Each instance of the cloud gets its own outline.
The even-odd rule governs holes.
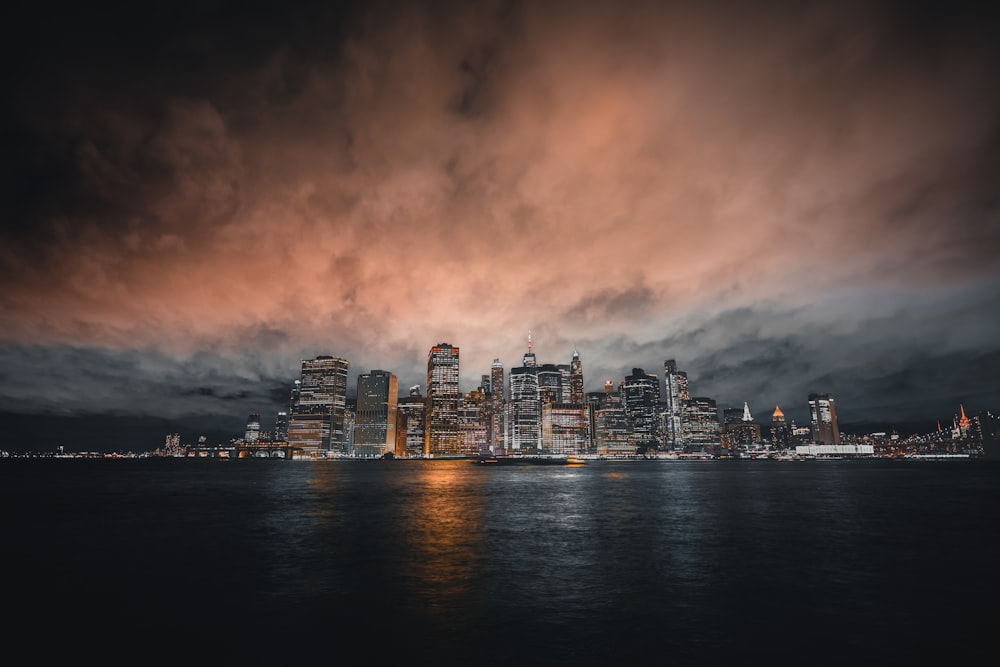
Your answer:
[[[999,321],[973,304],[960,314],[954,302],[972,303],[996,284],[1000,218],[994,183],[1000,152],[1000,100],[993,82],[998,50],[976,16],[957,6],[930,16],[904,3],[761,3],[751,8],[719,3],[498,3],[311,6],[258,23],[252,9],[227,32],[221,8],[180,8],[141,40],[115,36],[71,59],[74,38],[27,62],[46,87],[20,75],[6,92],[11,152],[6,159],[0,265],[3,367],[51,374],[69,387],[75,371],[97,397],[148,353],[164,362],[148,374],[150,391],[178,395],[177,410],[226,410],[223,395],[271,401],[267,391],[237,385],[293,379],[299,358],[328,353],[352,359],[352,372],[383,367],[401,374],[400,387],[420,382],[426,350],[445,340],[463,348],[463,381],[472,386],[494,357],[516,366],[529,328],[549,359],[562,363],[577,346],[595,373],[615,377],[639,363],[656,372],[665,358],[677,358],[710,393],[794,396],[810,378],[846,384],[845,374],[862,372],[872,405],[882,377],[908,378],[923,356],[992,360]],[[860,370],[826,350],[848,350],[871,360]],[[20,384],[5,393],[6,402],[36,391]],[[46,349],[63,362],[59,371],[45,371]],[[964,325],[943,327],[941,308]],[[220,386],[204,380],[221,367]],[[892,310],[879,316],[875,300]]]

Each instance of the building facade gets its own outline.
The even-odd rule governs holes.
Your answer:
[[[632,443],[635,450],[640,452],[659,449],[660,445],[658,434],[660,393],[658,377],[639,368],[633,368],[631,374],[625,378],[620,391],[622,403],[630,423]]]
[[[555,364],[543,364],[537,367],[536,373],[538,380],[539,395],[540,403],[543,405],[547,403],[563,403],[564,371]],[[566,374],[568,378],[568,368]]]
[[[355,415],[353,451],[354,455],[365,458],[378,457],[395,451],[396,433],[396,412],[398,396],[398,379],[396,375],[384,370],[374,370],[359,375],[357,381],[357,399]]]
[[[260,440],[261,432],[261,425],[259,412],[251,412],[248,416],[245,429],[244,442],[249,443],[254,443]]]
[[[619,392],[616,392],[611,381],[607,379],[599,407],[595,410],[594,421],[594,445],[597,455],[616,456],[633,455],[636,451],[631,434],[631,426]]]
[[[786,421],[784,413],[780,409],[780,407],[776,405],[774,412],[772,414],[770,432],[770,438],[772,447],[783,450],[788,449],[791,444],[791,427]]]
[[[419,385],[410,388],[408,396],[401,398],[397,401],[396,422],[396,430],[397,438],[396,455],[408,458],[421,458],[425,456],[426,404],[426,398],[421,395]]]
[[[826,394],[810,394],[808,398],[810,413],[811,436],[815,442],[825,444],[840,445],[840,436],[835,403],[833,397],[828,393]]]
[[[588,452],[590,439],[590,428],[587,405],[580,403],[549,403],[542,405],[542,452],[550,454],[584,454]]]
[[[532,350],[532,341],[530,331],[527,342],[527,351],[522,359],[522,367],[512,368],[509,374],[508,425],[508,453],[532,455],[541,452],[541,398],[539,385],[537,360]]]
[[[288,411],[278,411],[275,417],[275,424],[273,437],[275,441],[287,441],[288,437]]]
[[[687,398],[687,382],[686,373],[678,372],[675,360],[665,360],[664,365],[664,374],[665,382],[663,402],[664,418],[664,448],[671,450],[683,450],[683,426],[684,402]]]
[[[499,358],[495,358],[491,364],[490,380],[491,390],[487,399],[490,405],[488,420],[490,425],[489,438],[489,450],[495,454],[503,454],[505,450],[506,428],[506,411],[505,388],[504,368]]]
[[[330,356],[319,356],[314,359],[302,360],[300,378],[294,385],[289,413],[288,440],[289,446],[299,448],[308,454],[327,453],[347,454],[348,440],[345,431],[346,391],[349,362],[341,358]]]
[[[465,395],[460,402],[458,413],[460,452],[466,456],[479,456],[489,454],[489,429],[487,416],[489,408],[484,392],[477,390],[473,390]]]
[[[690,397],[685,403],[685,408],[683,420],[683,436],[686,450],[702,450],[708,447],[720,444],[721,426],[719,421],[717,404],[715,400],[707,397]]]
[[[458,431],[458,410],[461,397],[459,389],[459,348],[446,343],[440,343],[429,350],[427,361],[427,404],[425,438],[425,455],[430,457],[455,456],[460,455],[460,445]]]
[[[574,349],[570,365],[570,391],[569,402],[576,404],[582,404],[585,402],[584,389],[584,383],[582,361],[578,351]]]

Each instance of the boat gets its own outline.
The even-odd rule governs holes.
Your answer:
[[[586,463],[586,459],[574,455],[560,456],[532,455],[504,455],[500,456],[485,456],[472,459],[473,463],[478,465],[495,466],[505,466],[518,465],[522,466],[533,465],[582,465]]]

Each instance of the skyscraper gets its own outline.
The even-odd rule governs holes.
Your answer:
[[[460,445],[460,452],[467,456],[476,456],[489,454],[489,428],[486,416],[488,408],[485,394],[477,389],[467,393],[460,401],[458,411],[458,430]]]
[[[600,398],[600,405],[594,412],[594,441],[597,454],[615,456],[631,455],[637,453],[631,434],[631,425],[623,405],[620,392],[615,392],[612,380],[606,380],[603,394]]]
[[[396,405],[398,396],[398,380],[395,374],[382,370],[374,370],[369,373],[359,374],[357,381],[357,404],[354,429],[354,454],[363,457],[377,457],[395,450]]]
[[[260,420],[260,416],[258,412],[251,412],[248,416],[246,424],[244,442],[249,443],[256,443],[260,438],[261,427]]]
[[[972,424],[971,420],[969,419],[964,410],[964,404],[960,404],[960,416],[957,421],[960,437],[967,440],[970,436]]]
[[[540,399],[537,362],[532,351],[532,341],[529,331],[528,342],[528,350],[523,358],[522,367],[512,368],[509,374],[510,386],[508,409],[509,419],[508,435],[510,448],[514,453],[527,454],[537,454],[541,446],[541,420]]]
[[[724,409],[724,426],[728,441],[731,445],[747,447],[760,443],[760,425],[754,421],[746,400],[742,409]]]
[[[276,415],[275,419],[274,434],[274,441],[287,441],[288,437],[288,413],[285,411],[279,411]]]
[[[584,384],[582,364],[578,351],[574,350],[570,366],[570,394],[569,401],[574,404],[582,404],[585,402],[584,393]]]
[[[346,387],[349,362],[344,359],[326,355],[301,361],[301,376],[293,388],[290,412],[288,441],[290,446],[300,448],[305,452],[314,454],[324,451],[346,454],[347,440],[345,433]]]
[[[440,343],[429,350],[427,364],[427,402],[425,438],[425,455],[437,457],[461,454],[458,433],[458,409],[461,396],[459,389],[459,348],[446,343]]]
[[[583,454],[588,452],[590,439],[589,407],[581,403],[549,403],[542,405],[542,449],[544,453],[561,454]]]
[[[677,450],[683,448],[683,429],[682,424],[684,409],[683,401],[687,399],[687,391],[686,374],[678,372],[675,360],[665,360],[664,365],[665,389],[664,398],[665,448]]]
[[[536,373],[538,380],[538,386],[541,404],[552,403],[559,403],[563,402],[563,372],[556,364],[543,364],[537,367]]]
[[[410,388],[408,395],[397,402],[397,443],[402,439],[402,444],[397,446],[396,455],[412,458],[419,458],[425,456],[426,408],[426,399],[421,395],[419,384]]]
[[[790,446],[791,432],[790,425],[786,422],[784,414],[780,409],[780,407],[776,405],[771,421],[771,439],[772,447],[779,449],[786,449]]]
[[[495,358],[492,363],[490,378],[491,392],[488,398],[490,402],[489,421],[490,425],[489,444],[491,451],[495,454],[503,454],[506,448],[505,437],[506,413],[504,371],[503,366],[499,358]]]
[[[640,368],[632,368],[632,374],[626,377],[622,386],[621,399],[631,426],[633,444],[637,451],[654,450],[660,448],[657,436],[657,415],[660,397],[658,376],[646,372]]]
[[[532,350],[533,344],[531,332],[529,329],[527,339],[527,351],[523,357],[522,362],[524,367],[537,367],[537,361],[536,356]]]
[[[809,403],[811,426],[811,436],[816,443],[840,445],[840,436],[836,409],[833,397],[828,393],[826,394],[810,394],[808,398]]]
[[[686,400],[683,421],[685,447],[689,449],[703,449],[720,443],[720,425],[716,401],[712,398],[695,396]]]

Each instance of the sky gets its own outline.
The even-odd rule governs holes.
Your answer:
[[[6,422],[0,448],[154,449],[175,429],[185,436],[238,437],[249,412],[260,411],[266,429],[287,400],[301,360],[327,354],[349,359],[351,393],[358,374],[379,368],[397,373],[401,392],[426,382],[426,353],[441,341],[460,347],[462,392],[475,389],[496,357],[508,369],[520,365],[529,330],[540,363],[566,363],[579,350],[588,392],[640,369],[660,375],[668,358],[688,373],[691,392],[767,420],[776,405],[799,424],[808,420],[808,393],[832,393],[842,423],[950,421],[958,409],[1000,411],[1000,57],[998,12],[962,2],[259,2],[185,2],[6,7],[0,116],[0,416]]]

